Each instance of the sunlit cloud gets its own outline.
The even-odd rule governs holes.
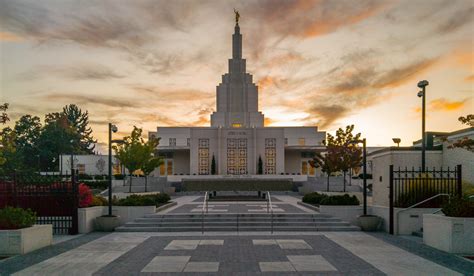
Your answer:
[[[469,99],[465,99],[461,101],[451,101],[447,99],[443,98],[441,98],[430,101],[429,105],[432,110],[443,111],[452,111],[460,109],[464,107],[468,100]]]

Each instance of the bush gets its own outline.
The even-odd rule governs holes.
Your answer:
[[[163,204],[168,202],[170,199],[169,195],[165,194],[155,194],[151,195],[131,195],[123,199],[117,200],[113,205],[124,206],[158,206],[163,205]]]
[[[93,176],[85,174],[78,174],[78,179],[81,180],[93,180]]]
[[[86,185],[84,183],[80,183],[82,184],[79,184],[79,207],[82,208],[88,207],[92,203],[93,197],[91,189]]]
[[[123,180],[125,177],[125,175],[119,174],[115,174],[114,177],[116,180]]]
[[[474,202],[469,201],[466,197],[461,199],[457,198],[456,199],[452,199],[451,201],[444,204],[443,204],[442,208],[442,212],[447,216],[452,217],[474,217]]]
[[[309,204],[318,205],[320,204],[321,200],[329,196],[315,192],[313,193],[309,193],[304,196],[302,200],[304,202]]]
[[[320,205],[359,205],[360,203],[356,196],[351,196],[347,194],[343,194],[345,195],[340,195],[328,196],[324,198],[320,201]]]
[[[92,189],[98,189],[103,190],[107,189],[109,184],[108,180],[103,180],[99,181],[83,181],[83,183],[90,187]]]
[[[210,180],[209,179],[205,180],[183,180],[183,190],[186,191],[254,191],[291,191],[293,187],[292,181],[288,180],[266,180],[260,179],[258,180],[242,179]]]
[[[108,200],[105,198],[101,196],[93,196],[91,204],[90,203],[89,207],[96,206],[107,206],[108,204]]]
[[[107,175],[95,175],[94,178],[94,180],[106,180],[108,179]]]
[[[30,227],[35,224],[36,220],[36,213],[29,209],[16,208],[8,206],[0,210],[0,230],[9,229],[18,229]]]

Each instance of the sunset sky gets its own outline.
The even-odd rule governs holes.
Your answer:
[[[393,145],[392,137],[400,137],[404,146],[421,137],[421,99],[417,97],[417,81],[425,79],[431,83],[427,88],[427,131],[453,131],[464,127],[456,120],[459,116],[474,112],[474,0],[341,1],[217,1],[123,1],[67,0],[45,1],[0,0],[0,102],[9,102],[10,125],[23,114],[32,114],[44,118],[45,113],[58,111],[66,104],[74,103],[89,111],[94,136],[100,140],[99,149],[103,151],[106,139],[107,122],[118,124],[120,137],[129,133],[134,125],[142,127],[145,132],[156,130],[156,126],[209,126],[209,115],[215,108],[215,90],[227,68],[227,61],[231,56],[231,37],[235,23],[233,9],[240,10],[240,25],[243,36],[243,54],[247,61],[247,68],[258,85],[260,97],[259,108],[266,116],[266,126],[318,125],[319,129],[331,132],[348,124],[354,124],[370,146]]]

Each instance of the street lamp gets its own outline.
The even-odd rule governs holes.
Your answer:
[[[399,138],[392,138],[393,142],[397,144],[397,146],[398,148],[401,141],[401,139]]]
[[[363,215],[367,215],[367,162],[366,155],[367,157],[366,148],[366,138],[361,139],[363,140],[355,140],[350,142],[353,144],[357,144],[362,143],[363,145]]]
[[[426,80],[421,80],[423,81],[418,82],[417,87],[423,89],[417,93],[417,96],[422,98],[422,172],[426,171],[425,170],[425,147],[426,143],[425,138],[425,107],[426,89],[425,89],[429,84],[430,83]]]
[[[108,147],[109,145],[108,152],[108,175],[109,179],[108,192],[108,216],[112,216],[112,132],[116,133],[118,130],[117,126],[113,125],[114,124],[109,123],[109,132],[108,130],[109,138],[109,142]]]

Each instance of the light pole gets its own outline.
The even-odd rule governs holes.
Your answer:
[[[430,83],[426,80],[421,80],[423,81],[418,82],[417,87],[423,89],[417,93],[417,97],[422,97],[422,172],[426,171],[425,170],[425,147],[426,143],[425,138],[425,109],[426,89],[425,89],[429,84]]]
[[[399,138],[392,138],[393,142],[397,144],[397,146],[398,148],[401,141],[401,139]]]
[[[109,180],[108,191],[108,216],[112,216],[112,132],[116,133],[118,130],[117,126],[113,125],[114,124],[109,123],[108,134],[109,134],[108,153],[108,176]]]
[[[362,143],[363,145],[363,215],[367,215],[367,161],[366,156],[367,158],[366,147],[366,138],[361,139],[363,140],[355,140],[350,143],[355,144],[357,144]]]

